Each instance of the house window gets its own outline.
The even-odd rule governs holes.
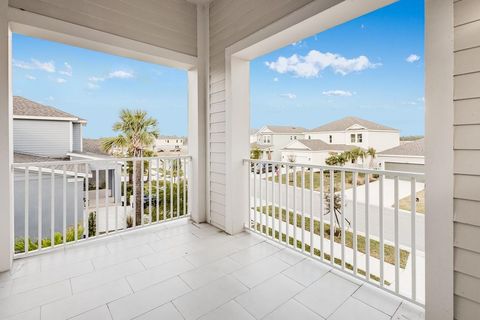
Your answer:
[[[355,143],[356,142],[356,138],[355,134],[351,134],[351,143]]]
[[[308,139],[311,139],[311,136],[309,134]]]
[[[329,143],[332,143],[333,141],[333,136],[331,135],[329,135]]]
[[[363,141],[363,135],[361,134],[357,134],[357,142],[362,143]]]

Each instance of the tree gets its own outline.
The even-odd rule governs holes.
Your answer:
[[[252,154],[250,155],[251,159],[257,160],[260,159],[261,154],[261,150],[257,147],[256,147],[252,149],[250,153]]]
[[[148,116],[147,112],[140,110],[135,110],[123,109],[120,113],[120,120],[113,125],[113,131],[119,133],[118,136],[102,139],[102,147],[106,152],[110,152],[115,148],[125,148],[129,157],[142,157],[147,149],[152,146],[155,140],[159,136],[158,123],[156,119]],[[141,161],[134,161],[134,165],[135,179],[134,183],[137,193],[135,199],[135,203],[136,225],[140,225],[142,220],[141,209],[143,205],[143,200],[141,196],[141,186],[143,175],[141,168]]]
[[[345,220],[350,228],[351,222],[345,217],[344,216],[342,210],[342,199],[340,195],[338,194],[334,194],[333,201],[334,201],[333,206],[334,212],[333,212],[335,220],[334,225],[330,227],[330,232],[334,232],[335,235],[338,236],[338,230],[341,229],[341,219],[345,219]],[[324,216],[331,213],[331,206],[330,202],[331,200],[331,196],[330,192],[326,192],[324,195],[325,203],[325,212]]]
[[[367,151],[367,155],[370,157],[370,161],[369,166],[371,169],[373,166],[373,161],[376,157],[376,150],[374,148],[370,147]]]

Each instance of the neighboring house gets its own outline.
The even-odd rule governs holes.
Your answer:
[[[281,159],[281,149],[293,141],[300,139],[304,139],[304,133],[306,129],[302,127],[284,126],[278,126],[268,125],[261,128],[256,134],[256,142],[251,143],[251,147],[257,147],[261,150],[263,159],[278,161],[282,160]]]
[[[281,161],[304,164],[325,165],[325,160],[333,153],[340,153],[345,151],[354,149],[356,146],[343,144],[329,144],[321,140],[316,140],[300,139],[302,140],[297,140],[290,143],[288,145],[281,149]]]
[[[14,152],[54,158],[63,158],[67,157],[67,153],[74,152],[82,152],[82,130],[84,125],[86,125],[86,121],[77,116],[65,112],[54,107],[43,105],[19,96],[13,96],[13,136]]]
[[[413,141],[405,142],[398,146],[381,152],[377,154],[377,164],[378,168],[387,170],[413,172],[424,172],[425,158],[424,138]]]
[[[15,95],[13,99],[13,118],[14,164],[31,163],[28,167],[29,213],[29,229],[32,237],[37,237],[38,212],[42,212],[44,216],[42,220],[42,231],[44,238],[50,235],[51,217],[53,213],[55,231],[61,231],[63,226],[63,213],[65,209],[67,227],[74,224],[74,213],[78,212],[77,221],[82,224],[85,207],[83,192],[86,178],[88,175],[90,187],[95,183],[97,171],[99,176],[99,186],[105,188],[105,171],[109,172],[109,184],[108,193],[110,199],[114,199],[115,189],[114,179],[119,178],[119,172],[116,168],[117,164],[113,161],[108,161],[101,165],[81,165],[68,164],[52,167],[47,163],[55,161],[112,159],[109,155],[101,151],[99,141],[95,144],[89,139],[83,139],[83,127],[87,124],[86,120],[53,107],[44,105]],[[15,235],[22,235],[24,231],[25,203],[25,173],[27,167],[16,167],[14,175],[15,209]],[[38,192],[40,169],[42,190],[40,198]],[[64,203],[64,179],[67,184]],[[68,185],[77,183],[77,188]],[[34,163],[45,163],[40,165]]]
[[[250,131],[250,142],[251,144],[256,142],[257,140],[257,133],[259,130],[255,128],[251,128]]]
[[[154,150],[158,152],[164,153],[168,153],[173,152],[178,153],[185,149],[186,145],[187,145],[187,141],[186,137],[172,136],[160,136],[156,141],[155,143]]]
[[[323,125],[314,129],[305,132],[305,139],[317,140],[321,140],[329,144],[342,145],[342,144],[356,146],[364,149],[373,148],[378,152],[398,146],[400,142],[400,137],[399,130],[392,128],[367,120],[350,116]]]

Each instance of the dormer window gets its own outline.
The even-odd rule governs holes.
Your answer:
[[[358,143],[362,143],[363,141],[363,135],[361,134],[357,134],[357,141]]]
[[[349,135],[351,136],[351,143],[355,143],[356,141],[356,135],[354,134]]]
[[[329,135],[329,143],[332,143],[333,141],[333,136],[331,135]]]

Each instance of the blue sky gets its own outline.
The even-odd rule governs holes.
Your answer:
[[[88,120],[84,133],[85,137],[97,138],[112,135],[111,125],[117,120],[120,109],[125,108],[140,109],[148,111],[150,115],[158,119],[161,134],[169,134],[186,135],[188,130],[187,111],[187,75],[185,71],[170,68],[66,45],[14,34],[13,39],[13,93],[41,103],[54,106]]]
[[[423,1],[413,0],[402,0],[391,5],[256,59],[251,65],[251,126],[258,128],[265,124],[295,125],[311,128],[351,114],[400,129],[402,135],[424,135],[424,65],[423,61],[424,45],[424,14]]]
[[[266,124],[293,125],[311,128],[348,115],[358,116],[400,129],[402,135],[424,135],[424,69],[423,56],[424,14],[423,1],[413,0],[402,0],[396,3],[256,59],[251,65],[251,126],[258,128]],[[13,39],[13,90],[15,95],[20,95],[38,102],[54,106],[89,120],[84,135],[92,138],[113,135],[111,128],[121,108],[143,109],[158,119],[161,134],[187,135],[187,75],[184,71],[61,44],[14,34]]]

